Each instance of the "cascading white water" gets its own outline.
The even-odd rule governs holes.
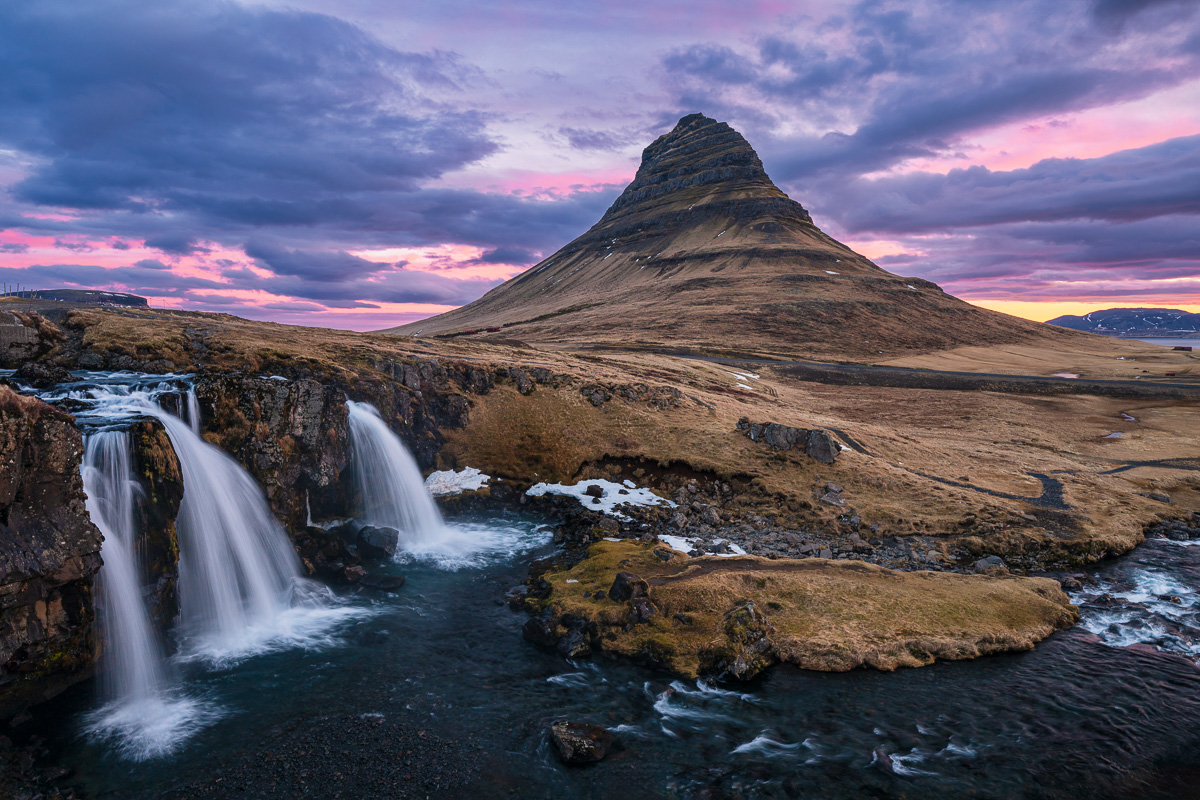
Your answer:
[[[198,399],[194,388],[189,387],[184,397],[185,418],[193,432],[199,435],[200,431],[200,412]]]
[[[211,656],[234,655],[253,644],[290,606],[289,595],[299,576],[299,561],[280,523],[274,518],[258,485],[232,458],[199,437],[188,424],[156,407],[152,413],[163,423],[180,464],[185,492],[176,522],[179,538],[179,583],[180,623],[181,632]]]
[[[93,522],[103,535],[102,555],[103,565],[99,575],[101,629],[103,637],[103,674],[107,695],[114,700],[145,700],[164,687],[163,658],[141,593],[142,571],[138,556],[137,535],[134,524],[134,505],[139,486],[133,479],[129,437],[127,431],[103,431],[87,436],[82,473],[87,509]]]
[[[372,404],[347,401],[354,473],[361,505],[359,518],[370,525],[391,527],[400,531],[405,545],[416,545],[444,536],[445,524],[439,510],[425,486],[418,465],[403,443],[389,428]]]
[[[396,528],[401,534],[398,558],[422,558],[431,560],[446,568],[455,569],[476,564],[479,554],[504,548],[505,544],[489,532],[470,525],[447,526],[425,485],[416,462],[403,443],[390,429],[370,404],[347,401],[353,465],[361,505],[356,514],[366,524]]]
[[[133,477],[129,436],[127,431],[100,431],[87,436],[82,473],[88,513],[103,535],[98,628],[102,638],[101,674],[108,702],[89,717],[88,730],[98,738],[112,740],[126,756],[139,761],[173,752],[179,743],[220,715],[220,710],[177,693],[169,687],[163,654],[142,595],[143,571],[140,561],[134,510],[139,488]]]
[[[181,409],[187,422],[163,410],[157,399],[178,389],[170,379],[135,386],[107,384],[70,390],[69,397],[88,404],[76,419],[107,425],[149,416],[162,422],[180,464],[185,491],[176,521],[179,544],[179,660],[225,665],[243,657],[287,646],[332,645],[331,627],[370,612],[340,603],[326,587],[299,578],[299,561],[280,523],[273,516],[257,483],[231,458],[198,436],[199,414],[194,392],[189,390]],[[188,697],[175,687],[156,641],[142,594],[133,516],[137,485],[133,480],[128,433],[101,431],[90,435],[83,473],[90,514],[105,536],[101,577],[104,611],[101,630],[106,644],[104,673],[112,700],[89,716],[88,731],[96,738],[112,741],[125,756],[138,760],[167,754],[224,712],[209,701]]]

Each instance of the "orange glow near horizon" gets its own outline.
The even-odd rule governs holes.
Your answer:
[[[1091,312],[1112,308],[1152,308],[1167,307],[1200,314],[1200,304],[1172,303],[1166,306],[1158,303],[1129,301],[1115,298],[1101,302],[1055,301],[983,300],[973,300],[961,298],[974,305],[1007,314],[1035,321],[1043,322],[1065,315],[1081,316]]]

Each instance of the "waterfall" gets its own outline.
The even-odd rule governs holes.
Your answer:
[[[82,476],[87,499],[86,506],[92,520],[103,535],[102,556],[103,566],[99,574],[101,629],[103,640],[103,675],[107,696],[114,700],[145,700],[164,687],[163,658],[141,593],[142,573],[134,524],[134,506],[139,488],[132,476],[129,436],[126,431],[104,431],[87,436]]]
[[[233,459],[198,436],[191,425],[155,407],[147,410],[163,423],[180,464],[185,490],[176,523],[179,539],[179,580],[180,630],[199,653],[219,659],[257,648],[263,639],[276,632],[276,621],[292,604],[290,595],[299,578],[299,561],[280,523],[274,518],[258,485]]]
[[[370,525],[391,527],[401,531],[401,547],[410,553],[440,549],[452,534],[446,527],[437,506],[426,488],[417,463],[397,435],[392,432],[371,404],[347,401],[354,473],[361,505],[358,514],[360,520]]]
[[[184,399],[184,403],[185,413],[184,417],[193,432],[199,435],[200,431],[200,412],[198,400],[194,388],[189,387]]]
[[[88,716],[87,729],[96,738],[110,740],[127,758],[142,760],[169,754],[191,735],[222,715],[220,710],[207,703],[183,696],[169,685],[166,664],[142,595],[143,572],[140,560],[134,512],[140,488],[133,478],[129,435],[127,431],[101,431],[87,435],[82,473],[88,515],[104,536],[101,553],[103,565],[99,573],[98,628],[102,638],[101,673],[107,704]]]

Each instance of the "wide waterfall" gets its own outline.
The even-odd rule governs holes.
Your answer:
[[[138,554],[138,533],[135,527],[135,505],[140,487],[133,479],[129,437],[127,431],[100,431],[87,436],[82,475],[90,518],[103,534],[102,556],[103,566],[99,574],[99,627],[102,639],[101,675],[108,704],[90,716],[89,730],[99,738],[112,739],[123,753],[137,760],[168,754],[184,739],[219,714],[217,710],[171,691],[167,678],[167,668],[142,595],[143,571]]]
[[[166,754],[224,713],[211,700],[188,697],[179,688],[179,666],[164,660],[142,592],[146,578],[139,560],[135,509],[140,488],[133,474],[128,432],[104,429],[150,416],[163,424],[181,466],[184,492],[176,522],[179,546],[177,649],[174,661],[223,666],[257,653],[293,646],[323,646],[334,642],[329,629],[344,621],[370,612],[340,603],[327,588],[300,577],[299,560],[283,528],[272,514],[258,484],[234,460],[198,436],[200,417],[195,394],[189,387],[178,407],[184,420],[164,410],[158,399],[177,393],[176,379],[129,376],[141,382],[130,385],[109,374],[90,386],[74,387],[59,395],[87,405],[76,414],[81,423],[99,428],[88,435],[83,475],[89,513],[103,534],[100,625],[104,646],[102,670],[108,702],[89,717],[87,730],[97,738],[111,740],[128,758],[143,759]]]
[[[158,409],[156,415],[165,427],[180,463],[185,492],[176,522],[179,538],[179,593],[181,633],[199,653],[218,658],[235,655],[255,645],[290,605],[290,593],[299,575],[299,561],[281,525],[271,513],[259,485],[230,457],[198,436],[189,424]]]

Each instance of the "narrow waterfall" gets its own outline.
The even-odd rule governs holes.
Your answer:
[[[138,486],[133,479],[129,437],[127,431],[103,431],[87,436],[82,476],[87,499],[86,506],[92,520],[103,535],[102,556],[103,566],[99,576],[101,629],[103,640],[103,677],[107,698],[118,701],[144,701],[165,687],[163,657],[141,592],[143,576],[134,521],[134,508]]]
[[[354,473],[361,505],[357,516],[369,525],[393,527],[401,532],[401,547],[410,553],[439,549],[451,536],[435,503],[425,486],[417,463],[397,435],[392,432],[371,404],[347,401]]]
[[[184,400],[185,418],[193,432],[199,435],[200,431],[200,410],[197,396],[194,388],[189,387],[185,395]]]
[[[299,561],[280,523],[274,518],[258,485],[232,458],[199,437],[190,424],[155,407],[148,410],[163,423],[180,463],[185,490],[178,516],[180,629],[185,638],[191,639],[197,650],[217,659],[251,649],[268,633],[291,603],[290,593],[299,577]]]

